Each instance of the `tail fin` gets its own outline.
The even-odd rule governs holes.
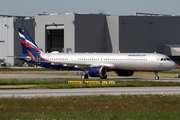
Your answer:
[[[42,53],[42,52],[35,43],[31,37],[28,33],[25,28],[18,28],[19,32],[19,35],[21,43],[23,54],[28,54],[28,51],[33,52],[35,52]]]

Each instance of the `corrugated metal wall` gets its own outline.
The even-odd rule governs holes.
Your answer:
[[[176,16],[119,16],[119,49],[123,52],[153,52],[155,51],[159,53],[164,53],[163,50],[164,44],[180,44],[180,17]]]
[[[14,50],[14,55],[17,55],[22,54],[22,49],[20,40],[18,32],[18,28],[22,27],[26,28],[26,29],[30,35],[33,40],[35,41],[35,32],[34,21],[36,20],[32,19],[16,19],[14,22],[14,47],[15,45],[13,52]],[[14,65],[20,66],[24,63],[22,61],[15,59],[14,60]]]
[[[5,62],[11,65],[22,65],[22,61],[15,59],[11,57],[5,57],[8,56],[14,56],[20,54],[22,54],[22,50],[20,41],[18,32],[18,28],[21,27],[25,27],[33,39],[35,38],[34,27],[33,22],[34,24],[34,19],[16,19],[13,17],[1,17],[0,20],[0,59],[5,59]]]
[[[0,59],[5,59],[5,62],[11,64],[9,65],[14,65],[14,60],[15,59],[11,58],[5,56],[13,56],[14,54],[14,24],[13,20],[14,21],[12,17],[10,18],[0,18],[0,42],[1,40],[0,45]]]

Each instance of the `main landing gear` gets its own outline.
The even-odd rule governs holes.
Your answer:
[[[159,80],[158,73],[159,72],[154,72],[156,76],[155,79],[158,80]]]
[[[88,74],[85,73],[84,75],[81,75],[81,79],[88,79],[89,75],[88,77]]]
[[[81,75],[81,79],[88,79],[89,77],[87,73],[84,73],[84,75]],[[99,78],[103,79],[107,79],[107,75],[106,75],[102,77]]]

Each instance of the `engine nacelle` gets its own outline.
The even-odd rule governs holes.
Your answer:
[[[101,66],[97,67],[90,67],[88,71],[88,73],[90,77],[105,77],[107,72],[107,69],[105,67]]]
[[[114,72],[118,74],[118,76],[132,76],[134,73],[134,71],[116,71]]]

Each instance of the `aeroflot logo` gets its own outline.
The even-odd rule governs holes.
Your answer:
[[[127,55],[130,56],[147,56],[145,55]]]

